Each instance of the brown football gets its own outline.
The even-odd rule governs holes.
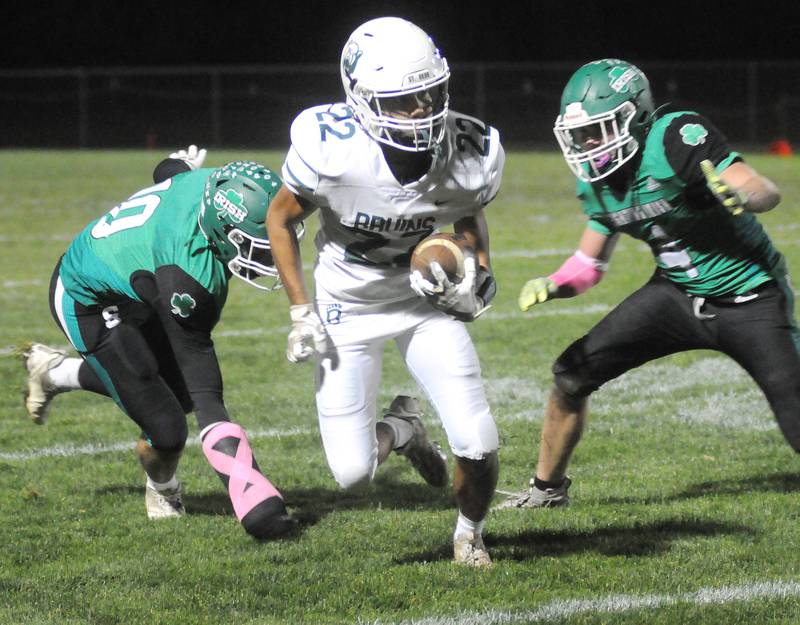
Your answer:
[[[422,240],[415,248],[412,254],[410,264],[411,271],[420,271],[424,278],[430,281],[436,282],[430,269],[430,263],[435,261],[441,266],[450,281],[455,284],[461,281],[464,276],[464,261],[468,254],[475,254],[464,235],[449,233],[438,233],[429,236]]]

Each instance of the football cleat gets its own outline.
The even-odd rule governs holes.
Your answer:
[[[148,485],[146,486],[145,499],[147,514],[149,519],[156,519],[180,517],[185,516],[185,509],[182,502],[182,487],[179,483],[176,488],[160,491]]]
[[[445,487],[448,483],[448,473],[446,457],[439,444],[428,439],[426,429],[420,418],[421,414],[417,400],[408,396],[400,395],[394,399],[384,414],[384,418],[393,417],[408,422],[413,430],[413,434],[406,444],[395,449],[397,453],[406,457],[412,465],[428,484],[437,487]]]
[[[533,477],[530,481],[530,487],[527,492],[511,496],[507,500],[495,507],[495,509],[518,508],[539,508],[562,507],[569,506],[570,501],[568,490],[571,484],[571,481],[567,476],[559,487],[555,488],[540,489],[535,486]]]
[[[68,354],[65,350],[57,349],[36,342],[23,347],[20,351],[20,356],[24,360],[28,375],[28,381],[25,396],[25,406],[32,421],[37,424],[43,424],[46,419],[49,405],[53,397],[60,392],[53,383],[48,372],[62,363]]]
[[[477,567],[487,567],[492,565],[492,560],[483,542],[481,534],[468,533],[454,537],[454,563]]]

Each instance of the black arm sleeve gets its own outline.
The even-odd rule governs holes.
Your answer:
[[[223,381],[210,332],[219,318],[220,311],[214,297],[193,278],[176,265],[157,267],[155,274],[143,272],[134,275],[131,282],[136,293],[156,311],[164,329],[192,399],[197,420],[201,429],[212,422],[229,420],[223,397]]]
[[[159,163],[155,168],[153,174],[153,181],[157,184],[162,182],[178,174],[187,172],[192,170],[185,161],[178,159],[166,158]]]
[[[706,118],[696,113],[686,113],[672,120],[664,135],[664,147],[668,162],[679,178],[689,185],[698,183],[705,184],[705,179],[700,166],[700,162],[707,159],[712,161],[716,165],[729,157],[732,151],[725,136]]]
[[[700,165],[701,161],[708,159],[716,165],[731,157],[732,151],[725,136],[706,118],[696,113],[685,113],[672,120],[664,135],[664,149],[668,162],[676,174],[686,185],[684,192],[688,205],[696,209],[706,209],[719,204],[707,187],[707,183]],[[735,156],[730,162],[742,160],[740,156]]]

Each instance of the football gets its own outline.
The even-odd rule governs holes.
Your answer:
[[[449,233],[438,233],[429,236],[424,239],[415,247],[411,257],[410,264],[411,271],[419,271],[425,279],[432,282],[437,282],[430,269],[430,263],[437,262],[442,268],[453,285],[458,283],[464,278],[464,261],[467,255],[475,254],[464,235]]]

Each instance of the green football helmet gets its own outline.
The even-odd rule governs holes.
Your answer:
[[[644,140],[654,118],[655,109],[649,83],[643,72],[630,63],[617,59],[602,59],[584,65],[573,74],[563,91],[560,112],[555,122],[554,131],[568,166],[579,179],[589,182],[602,179],[618,169],[633,157]]]
[[[280,177],[262,164],[251,161],[234,161],[214,170],[206,181],[198,219],[199,225],[216,256],[227,265],[233,275],[262,290],[273,290],[281,286],[273,260],[265,224],[268,206],[282,185]]]

